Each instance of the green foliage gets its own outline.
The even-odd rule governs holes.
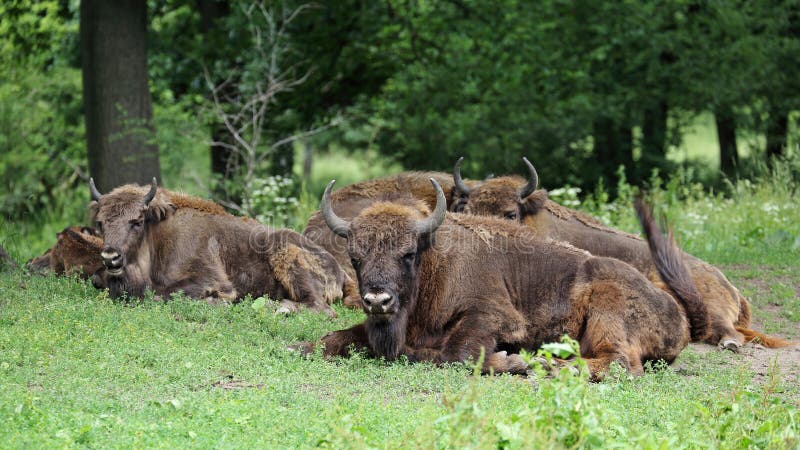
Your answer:
[[[295,182],[290,178],[276,175],[271,177],[253,179],[249,186],[244,187],[247,193],[244,199],[243,206],[250,216],[262,223],[277,227],[281,227],[293,225],[304,225],[293,223],[293,219],[297,217],[297,211],[300,204],[298,199],[292,195],[296,191]]]
[[[0,85],[0,155],[0,178],[2,182],[0,193],[0,214],[17,219],[41,210],[60,211],[71,206],[62,204],[62,194],[77,187],[86,171],[85,137],[81,103],[81,80],[79,71],[66,67],[58,67],[46,73],[20,72]]]
[[[634,448],[794,448],[799,444],[797,385],[772,368],[766,380],[755,376],[745,355],[686,348],[673,368],[658,364],[636,379],[615,370],[600,383],[589,383],[574,340],[542,346],[538,358],[568,357],[567,367],[552,373],[534,369],[530,377],[476,376],[465,364],[438,366],[403,361],[388,363],[357,354],[348,359],[324,360],[318,352],[306,358],[286,348],[300,341],[313,341],[332,330],[341,329],[363,320],[363,314],[336,305],[337,319],[308,312],[287,316],[274,314],[277,304],[268,298],[248,299],[233,307],[215,307],[177,295],[168,302],[117,303],[77,278],[31,277],[22,272],[0,273],[0,396],[0,439],[8,448],[70,446],[214,447],[443,448],[566,448],[609,447]],[[653,178],[652,194],[669,217],[683,246],[713,263],[736,263],[723,269],[751,300],[754,316],[768,332],[780,331],[795,340],[800,307],[791,294],[797,282],[798,251],[786,248],[787,238],[769,238],[779,230],[800,237],[798,212],[783,206],[796,204],[795,185],[775,174],[790,171],[783,168],[756,183],[735,181],[728,196],[706,195],[680,180]],[[53,240],[38,237],[45,223],[0,223],[0,241],[19,261]],[[619,204],[618,224],[637,229],[628,205]],[[737,240],[759,226],[764,232],[744,247]],[[701,220],[692,218],[695,213],[709,216]],[[702,229],[702,235],[691,237],[694,229]]]

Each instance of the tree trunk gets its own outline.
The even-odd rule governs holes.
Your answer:
[[[283,145],[273,150],[271,157],[270,172],[273,175],[281,175],[287,177],[293,177],[293,169],[295,156],[295,152],[293,144]]]
[[[90,172],[101,192],[106,192],[115,187],[130,182],[149,183],[152,177],[160,177],[158,148],[152,141],[152,109],[148,81],[146,47],[146,1],[122,0],[113,2],[98,0],[82,0],[80,7],[80,31],[83,83],[83,95],[86,123],[86,131]]]
[[[654,168],[662,168],[666,160],[666,154],[668,106],[666,101],[662,100],[644,110],[642,129],[642,156],[640,162],[640,178],[648,177]]]
[[[725,175],[730,177],[735,175],[739,162],[737,147],[736,130],[736,122],[731,108],[726,106],[720,106],[715,112],[715,120],[719,143],[720,161],[720,169]]]
[[[214,0],[196,0],[196,7],[200,14],[201,22],[200,29],[209,42],[215,42],[215,39],[208,39],[216,30],[216,24],[219,19],[228,15],[231,10],[227,2]],[[210,149],[211,163],[211,171],[225,179],[229,178],[232,174],[231,170],[238,166],[237,162],[232,160],[235,155],[230,149],[222,145],[212,145]],[[216,124],[212,124],[211,138],[213,142],[220,142],[233,145],[234,142],[232,137],[224,125],[218,120]],[[213,58],[213,49],[210,54],[205,55],[206,63],[210,63],[209,59]]]
[[[593,127],[594,131],[594,155],[597,162],[595,168],[598,172],[596,178],[602,178],[611,193],[615,194],[619,178],[616,171],[620,165],[624,166],[627,174],[633,173],[633,136],[631,128],[616,123],[610,118],[601,117],[595,120]]]
[[[304,151],[303,156],[303,181],[306,185],[306,186],[310,185],[311,179],[313,160],[313,148],[305,138],[302,142]]]
[[[771,108],[766,131],[766,154],[768,162],[772,163],[773,159],[784,155],[786,150],[789,119],[789,113],[778,108]]]

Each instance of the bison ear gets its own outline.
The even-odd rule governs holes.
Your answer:
[[[521,206],[521,216],[536,215],[544,206],[548,199],[548,195],[547,191],[543,189],[540,189],[535,191],[527,197],[521,200],[520,204]]]
[[[162,195],[159,194],[151,201],[149,205],[145,207],[145,220],[152,223],[164,220],[170,216],[177,208],[169,199]]]

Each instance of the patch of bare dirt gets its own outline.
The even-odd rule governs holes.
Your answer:
[[[700,343],[693,343],[688,346],[702,357],[711,352],[719,352],[725,364],[737,367],[744,367],[754,374],[754,383],[761,384],[770,382],[771,372],[774,368],[782,383],[788,386],[796,386],[800,380],[800,346],[796,346],[774,349],[766,348],[758,344],[749,343],[741,347],[738,353],[727,351],[722,351],[713,346]],[[679,362],[675,365],[677,371],[690,375],[696,371]]]
[[[225,390],[232,390],[252,388],[258,389],[263,388],[264,384],[258,384],[248,383],[242,380],[229,379],[231,380],[220,380],[215,382],[210,385],[214,388],[217,388]]]

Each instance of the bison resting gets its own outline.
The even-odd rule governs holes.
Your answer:
[[[102,239],[99,235],[99,231],[91,227],[85,227],[71,226],[56,234],[57,239],[56,244],[40,256],[34,258],[27,262],[26,266],[31,272],[38,273],[52,272],[58,275],[71,274],[81,274],[82,278],[87,279],[103,269],[103,265],[100,255],[103,244]]]
[[[140,298],[148,287],[161,296],[182,290],[188,296],[215,302],[233,302],[249,294],[256,297],[266,294],[275,299],[285,299],[281,305],[292,311],[301,305],[333,316],[329,303],[342,295],[342,289],[346,276],[331,255],[296,232],[286,229],[272,229],[253,221],[192,207],[178,207],[167,192],[158,189],[154,178],[152,186],[124,185],[102,196],[90,181],[93,201],[90,206],[91,215],[103,234],[104,244],[101,255],[105,270],[104,278],[112,296],[117,297],[125,294]]]
[[[443,188],[450,207],[456,208],[458,204],[466,202],[466,198],[462,199],[455,195],[453,180],[449,174],[438,172],[423,172],[411,171],[381,178],[364,181],[343,187],[331,194],[331,206],[339,216],[347,218],[355,217],[361,210],[381,199],[393,195],[408,196],[421,200],[432,209],[436,203],[436,192],[428,180],[433,177]],[[318,210],[311,217],[302,234],[307,237],[333,255],[351,279],[355,279],[355,272],[351,265],[347,250],[346,240],[332,233],[325,223],[321,214]],[[354,283],[347,286],[345,304],[356,307],[360,305],[358,290]],[[473,185],[472,181],[462,181],[468,185]]]
[[[348,251],[357,273],[366,322],[323,337],[324,354],[346,356],[351,347],[391,360],[403,355],[413,361],[452,362],[478,358],[482,348],[486,351],[484,371],[523,373],[528,369],[516,353],[521,349],[533,349],[566,333],[580,342],[581,350],[595,379],[599,378],[615,360],[634,373],[643,373],[643,362],[654,359],[672,362],[691,339],[687,309],[703,316],[689,319],[694,326],[705,327],[704,309],[689,283],[681,292],[680,303],[657,288],[632,267],[616,259],[593,256],[562,242],[540,239],[528,229],[506,221],[458,214],[445,214],[445,198],[440,186],[431,179],[437,191],[437,205],[432,215],[422,202],[411,198],[372,204],[350,222],[337,216],[330,207],[331,182],[323,195],[322,210],[330,230],[347,239]],[[669,246],[660,250],[668,253],[675,250]]]
[[[476,187],[460,183],[460,158],[454,169],[455,190],[460,197],[468,198],[464,211],[468,214],[500,217],[522,223],[541,237],[561,240],[595,255],[617,258],[633,266],[642,273],[653,283],[671,295],[675,293],[661,277],[648,247],[648,243],[640,237],[606,227],[594,218],[555,203],[549,200],[546,191],[537,189],[538,177],[531,163],[523,157],[530,173],[529,180],[516,176],[498,177],[487,181]],[[695,334],[692,340],[705,342],[735,351],[745,342],[757,338],[764,346],[775,347],[789,345],[786,341],[770,337],[750,329],[750,311],[748,302],[720,271],[706,262],[684,252],[679,252],[698,291],[708,310],[711,324],[707,333],[700,335]]]

